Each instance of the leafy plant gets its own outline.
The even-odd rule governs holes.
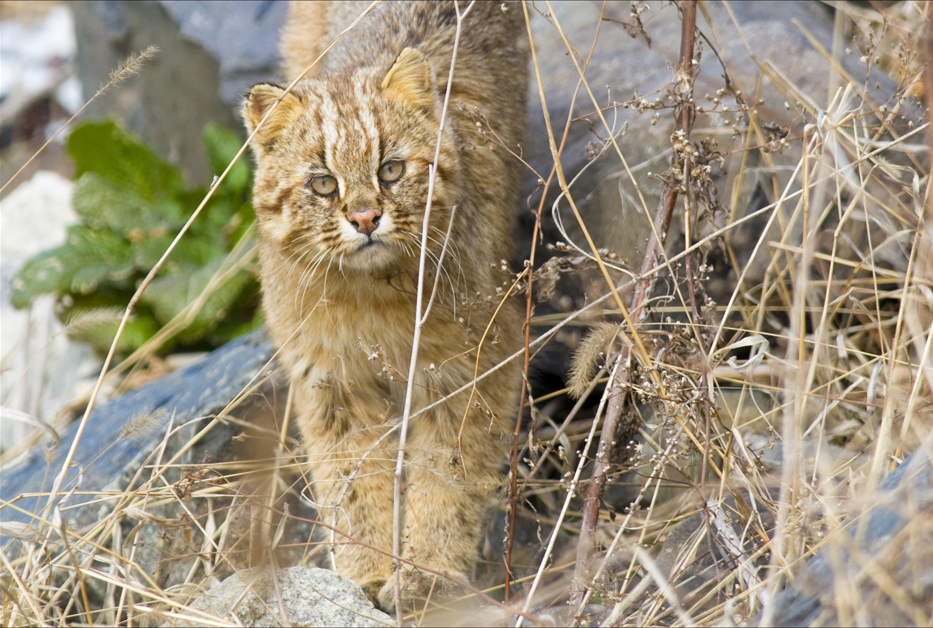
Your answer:
[[[65,244],[29,259],[13,281],[12,305],[21,309],[39,294],[56,294],[61,320],[90,319],[94,324],[73,326],[78,338],[105,352],[113,341],[117,324],[112,318],[87,316],[96,309],[124,309],[140,283],[164,253],[207,192],[205,188],[187,189],[180,171],[157,156],[151,149],[110,121],[85,123],[71,132],[66,149],[77,167],[73,206],[81,222],[69,228]],[[262,324],[258,308],[258,285],[248,251],[254,213],[249,200],[250,166],[243,158],[231,170],[143,294],[121,338],[119,349],[127,352],[139,348],[176,317],[177,333],[158,348],[205,349],[215,347]],[[231,161],[242,143],[235,134],[210,122],[203,131],[202,140],[213,171],[220,174]]]

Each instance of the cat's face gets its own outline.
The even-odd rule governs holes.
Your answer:
[[[243,109],[248,130],[256,128],[278,99],[282,99],[256,134],[251,144],[259,166],[253,195],[262,239],[284,250],[300,266],[338,264],[341,270],[381,271],[418,257],[423,219],[438,134],[439,103],[432,90],[429,67],[419,52],[407,48],[387,73],[368,71],[334,74],[302,82],[290,95],[274,85],[254,86]],[[457,179],[456,158],[450,140],[442,141],[437,176],[432,196],[432,238],[441,241],[447,223]]]

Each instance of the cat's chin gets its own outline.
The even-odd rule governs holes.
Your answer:
[[[397,246],[377,240],[359,247],[356,251],[343,256],[343,266],[348,269],[365,272],[370,271],[383,271],[397,265],[406,252]]]

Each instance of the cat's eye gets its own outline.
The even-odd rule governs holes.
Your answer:
[[[391,183],[396,181],[401,177],[405,170],[405,165],[403,161],[394,160],[384,163],[379,169],[377,174],[380,180],[385,183]]]
[[[321,175],[311,178],[307,185],[316,193],[322,196],[329,196],[336,192],[338,185],[336,180],[333,176],[325,175]]]

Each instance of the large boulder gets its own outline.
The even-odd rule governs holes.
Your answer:
[[[197,491],[222,477],[225,465],[269,459],[277,442],[284,395],[269,341],[262,331],[232,342],[190,366],[92,409],[58,496],[49,504],[49,491],[62,468],[80,426],[77,421],[3,469],[0,492],[0,540],[7,552],[13,540],[36,542],[44,537],[42,520],[93,535],[119,527],[118,537],[129,539],[125,548],[144,572],[163,588],[182,582],[199,557],[191,549],[214,543],[204,535],[213,509],[231,517],[229,538],[217,574],[229,573],[232,568],[259,563],[266,545],[255,541],[257,527],[272,515],[268,504],[257,510],[257,493],[266,490],[263,479],[268,468],[263,463],[254,475],[231,469],[234,493],[204,500]],[[272,503],[272,510],[282,511],[284,499],[295,518],[284,537],[284,553],[280,550],[278,560],[291,565],[302,552],[294,544],[309,541],[314,509],[292,495]],[[166,499],[149,500],[144,494],[167,490]],[[52,546],[64,550],[56,540]]]
[[[113,117],[131,131],[141,136],[163,156],[182,168],[189,183],[199,185],[210,184],[212,175],[200,143],[201,132],[208,122],[213,121],[230,128],[240,128],[236,111],[239,100],[253,83],[275,79],[278,64],[276,48],[277,34],[284,19],[285,4],[265,1],[237,2],[133,2],[123,1],[72,3],[77,39],[77,67],[85,98],[90,98],[100,86],[107,83],[111,72],[128,56],[156,45],[160,51],[139,76],[102,96],[87,109],[90,117]]]

